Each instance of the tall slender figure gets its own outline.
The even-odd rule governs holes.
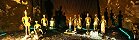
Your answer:
[[[98,25],[99,21],[97,14],[95,14],[94,23],[93,22],[94,28],[94,30],[97,30]]]
[[[105,16],[102,16],[101,23],[101,33],[104,34],[105,32],[106,21],[104,17]]]
[[[88,32],[86,32],[88,36],[89,34],[89,29],[91,21],[91,18],[89,17],[89,13],[87,13],[87,17],[85,18],[87,31]]]
[[[25,31],[26,35],[29,35],[30,33],[30,27],[31,25],[30,24],[31,18],[27,16],[27,13],[25,9],[24,13],[25,15],[26,16],[22,17],[22,23],[23,23],[25,27]]]

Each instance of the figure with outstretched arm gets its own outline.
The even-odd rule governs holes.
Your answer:
[[[69,31],[71,32],[72,21],[73,21],[71,17],[70,18],[69,20],[68,18],[69,26]]]
[[[37,21],[35,21],[36,25],[35,23],[34,28],[35,35],[33,36],[37,39],[39,39],[38,36],[38,32],[41,32],[43,35],[43,32],[41,28],[41,25],[37,23],[39,22]]]
[[[39,22],[37,21],[35,21],[36,24],[34,25],[34,29],[36,36],[37,34],[38,36],[37,31],[40,31],[43,35],[43,31],[41,29],[41,25],[37,23]]]

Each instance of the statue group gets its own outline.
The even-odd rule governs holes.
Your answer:
[[[65,33],[69,34],[73,33],[72,34],[74,33],[75,34],[77,30],[78,29],[82,29],[82,25],[83,27],[82,22],[83,24],[82,20],[82,18],[81,18],[79,14],[78,16],[78,18],[75,14],[73,19],[70,17],[68,20],[68,24],[69,28],[68,31],[67,29]],[[95,14],[95,16],[93,24],[94,26],[93,25],[93,30],[91,31],[97,31],[99,29],[97,29],[99,24],[100,25],[101,25],[101,30],[100,28],[101,32],[101,33],[105,33],[106,21],[103,15],[101,18],[102,20],[99,21],[97,14]],[[85,24],[86,26],[86,30],[87,30],[86,34],[89,35],[91,33],[89,32],[90,30],[91,25],[90,27],[91,23],[91,17],[89,17],[89,13],[88,12],[86,18],[85,16],[85,21],[83,22],[87,23]],[[71,31],[72,29],[71,28],[73,24],[74,29],[73,27],[73,31]],[[100,22],[101,23],[99,23],[99,22]]]
[[[37,20],[36,22],[35,20],[34,31],[32,31],[34,34],[34,36],[37,40],[39,36],[38,33],[38,32],[42,32],[40,33],[43,34],[43,30],[40,28],[43,26],[46,27],[48,26],[48,22],[47,17],[46,19],[44,14],[43,17],[41,20],[41,24],[39,24]],[[26,16],[22,17],[22,23],[24,24],[25,30],[25,38],[27,38],[33,35],[31,35],[32,33],[30,31],[30,25],[31,27],[30,21],[31,23],[31,18],[27,16],[27,11],[25,9],[24,13],[25,15]],[[53,17],[52,19],[51,17],[50,24],[50,29],[53,29],[55,24],[54,21]],[[42,24],[42,26],[40,25]],[[46,28],[46,30],[47,30],[47,29]]]
[[[88,35],[92,35],[91,31],[92,32],[96,32],[97,34],[98,30],[99,30],[101,34],[105,34],[105,30],[106,26],[108,26],[107,22],[109,21],[105,20],[109,18],[106,18],[106,15],[103,16],[102,14],[101,19],[98,18],[98,14],[93,15],[96,17],[94,17],[94,21],[92,21],[91,16],[90,18],[89,13],[86,13],[86,17],[84,19],[79,15],[81,14],[77,15],[79,16],[75,15],[72,17],[74,18],[70,17],[67,19],[68,23],[68,25],[66,27],[69,26],[67,27],[70,27],[66,30],[67,31],[63,33],[70,34],[75,34],[80,31],[77,30],[82,30],[84,26],[83,25],[85,22],[86,32],[85,34]],[[64,16],[59,15],[54,17],[55,18],[52,17],[51,19],[47,19],[45,15],[42,15],[43,18],[40,20],[40,23],[42,24],[37,23],[39,22],[39,20],[35,20],[34,23],[35,21],[35,25],[33,25],[34,27],[34,31],[33,30],[30,34],[30,29],[31,23],[30,25],[31,19],[32,18],[27,16],[27,12],[25,9],[24,14],[24,16],[22,18],[22,22],[25,28],[25,36],[26,38],[31,36],[32,32],[34,32],[34,37],[37,39],[39,38],[39,35],[44,34],[44,30],[43,32],[42,27],[46,27],[49,28],[45,30],[47,30],[60,29],[60,28],[58,28],[55,26],[61,27],[65,27],[65,26],[62,26],[62,24],[67,24],[65,23],[61,23],[63,22],[64,17],[63,19],[58,19]],[[115,25],[115,23],[114,19],[116,19],[116,17],[111,15],[115,15],[111,13],[110,20],[111,18],[112,24],[113,25]],[[123,19],[121,17],[123,16],[120,17],[121,19],[119,19],[117,20],[121,20]],[[121,21],[120,21],[117,23],[121,24]],[[93,24],[93,31],[91,28]],[[61,29],[61,30],[65,30],[63,29],[61,28]],[[58,21],[61,20],[62,20],[62,21]],[[48,21],[49,20],[51,21]],[[101,28],[98,28],[99,27]],[[93,34],[94,36],[94,33]]]
[[[42,16],[44,17],[40,20],[41,22],[40,21],[41,24],[38,23],[38,21],[35,21],[36,24],[34,26],[34,31],[33,31],[35,35],[35,37],[38,38],[38,31],[39,33],[40,31],[42,35],[44,33],[42,29],[41,29],[43,25],[43,27],[49,27],[49,29],[55,29],[55,24],[56,26],[55,22],[57,22],[53,19],[55,18],[51,18],[49,22],[45,15]],[[65,30],[67,31],[63,33],[66,33],[73,34],[77,33],[77,29],[82,29],[82,19],[79,14],[78,16],[74,15],[74,17],[75,18],[71,18],[71,16],[68,20],[68,26],[69,26],[68,30]],[[101,17],[101,19],[100,21],[97,15],[97,14],[95,14],[94,21],[92,25],[93,25],[93,30],[90,31],[97,31],[98,29],[96,28],[100,27],[97,25],[101,25],[101,28],[100,29],[102,34],[105,34],[106,21],[104,16]],[[27,37],[29,37],[31,35],[30,30],[30,25],[31,27],[30,21],[31,23],[31,18],[27,16],[27,12],[25,9],[24,13],[25,15],[26,16],[22,17],[22,21],[25,27],[26,38]],[[88,12],[85,18],[85,21],[84,21],[86,24],[85,23],[86,27],[86,31],[87,29],[86,34],[88,35],[91,33],[89,32],[90,30],[91,25],[90,27],[91,23],[91,17],[89,17],[89,13]],[[73,32],[72,29],[72,24],[73,26]],[[51,24],[48,24],[49,23]],[[46,28],[46,30],[47,30],[47,29]],[[41,26],[41,25],[42,25],[42,26]],[[37,37],[36,37],[36,36],[37,36]]]
[[[83,22],[83,18],[80,16],[80,13],[78,16],[76,15],[75,14],[73,18],[71,17],[70,16],[68,20],[67,18],[68,24],[67,26],[70,27],[66,30],[67,31],[63,33],[72,34],[76,34],[78,30],[77,29],[81,30],[83,28],[83,24],[85,23],[86,31],[86,35],[89,35],[90,33],[90,31],[97,31],[100,30],[101,32],[99,33],[105,34],[105,29],[107,24],[108,27],[107,22],[106,18],[107,19],[106,15],[103,16],[102,14],[101,19],[101,21],[98,17],[98,14],[93,15],[96,17],[94,17],[94,21],[91,21],[92,20],[90,16],[89,17],[89,13],[86,13],[86,17],[84,19],[85,19]],[[33,31],[35,35],[39,35],[38,34],[39,31],[42,35],[44,32],[42,29],[42,27],[48,27],[48,29],[52,30],[58,28],[56,29],[61,29],[57,27],[64,27],[66,26],[61,26],[67,23],[63,23],[61,24],[61,20],[65,19],[60,17],[64,17],[60,15],[55,16],[54,18],[52,17],[51,19],[47,19],[45,15],[43,15],[43,17],[40,21],[40,23],[42,24],[37,23],[39,22],[39,20],[35,20],[34,23],[35,21],[34,30],[35,31]],[[23,18],[22,16],[22,21],[25,27],[26,38],[27,37],[29,37],[31,35],[30,30],[30,25],[31,27],[30,21],[31,23],[31,18],[27,16],[27,12],[25,9],[24,14],[25,14]],[[112,19],[112,25],[115,25],[113,20],[115,20],[111,18],[114,18],[112,17],[109,18]],[[93,30],[90,29],[90,27],[92,27],[91,25],[93,25],[93,29]],[[121,23],[121,22],[122,21],[118,22]],[[61,13],[60,11],[59,13]],[[112,14],[110,15],[112,16]],[[119,20],[121,20],[120,18]],[[62,19],[59,19],[60,18]],[[49,20],[51,21],[48,21]],[[98,28],[99,27],[101,28]],[[93,24],[92,23],[93,22]]]

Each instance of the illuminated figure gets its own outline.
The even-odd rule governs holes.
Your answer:
[[[27,5],[28,4],[27,0],[26,2],[22,1],[21,0],[21,4]]]
[[[75,14],[74,17],[74,21],[73,19],[74,23],[74,31],[76,31],[77,22],[77,18]]]
[[[82,19],[80,16],[80,15],[78,15],[79,17],[77,22],[77,26],[80,30],[82,27],[81,21]]]
[[[42,22],[43,26],[47,27],[48,26],[48,22],[47,17],[46,19],[44,14],[42,19],[41,20],[41,24]]]
[[[37,23],[39,22],[37,21],[35,21],[36,24],[34,26],[34,30],[36,35],[39,35],[36,33],[40,31],[43,35],[43,32],[41,28],[41,25]]]
[[[22,17],[22,21],[25,27],[25,31],[26,35],[29,35],[30,33],[30,26],[31,26],[29,22],[31,21],[31,18],[27,16],[27,14],[26,10],[24,11],[25,15],[26,16]]]
[[[101,25],[101,33],[105,33],[105,29],[106,21],[104,18],[104,16],[102,16]]]
[[[71,16],[69,20],[68,18],[69,24],[69,31],[71,32],[72,21],[73,21],[71,18]]]
[[[94,28],[94,30],[97,30],[99,20],[97,16],[97,14],[95,14],[94,23],[93,22]]]
[[[20,4],[21,4],[20,1],[21,0],[12,0],[14,1]]]
[[[54,19],[52,17],[50,21],[50,27],[51,25],[50,29],[53,29],[55,24]]]
[[[90,18],[88,13],[87,12],[87,17],[85,18],[87,31],[88,32],[86,32],[88,36],[89,34],[89,29],[91,21],[91,18]]]

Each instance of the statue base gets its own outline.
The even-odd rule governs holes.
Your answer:
[[[77,26],[78,29],[82,29],[82,27],[81,26]]]
[[[56,28],[50,27],[48,28],[51,30],[55,29]]]
[[[78,32],[74,31],[70,31],[66,30],[67,31],[63,33],[68,34],[76,34]]]
[[[21,39],[23,40],[30,39],[30,35],[26,35]]]

